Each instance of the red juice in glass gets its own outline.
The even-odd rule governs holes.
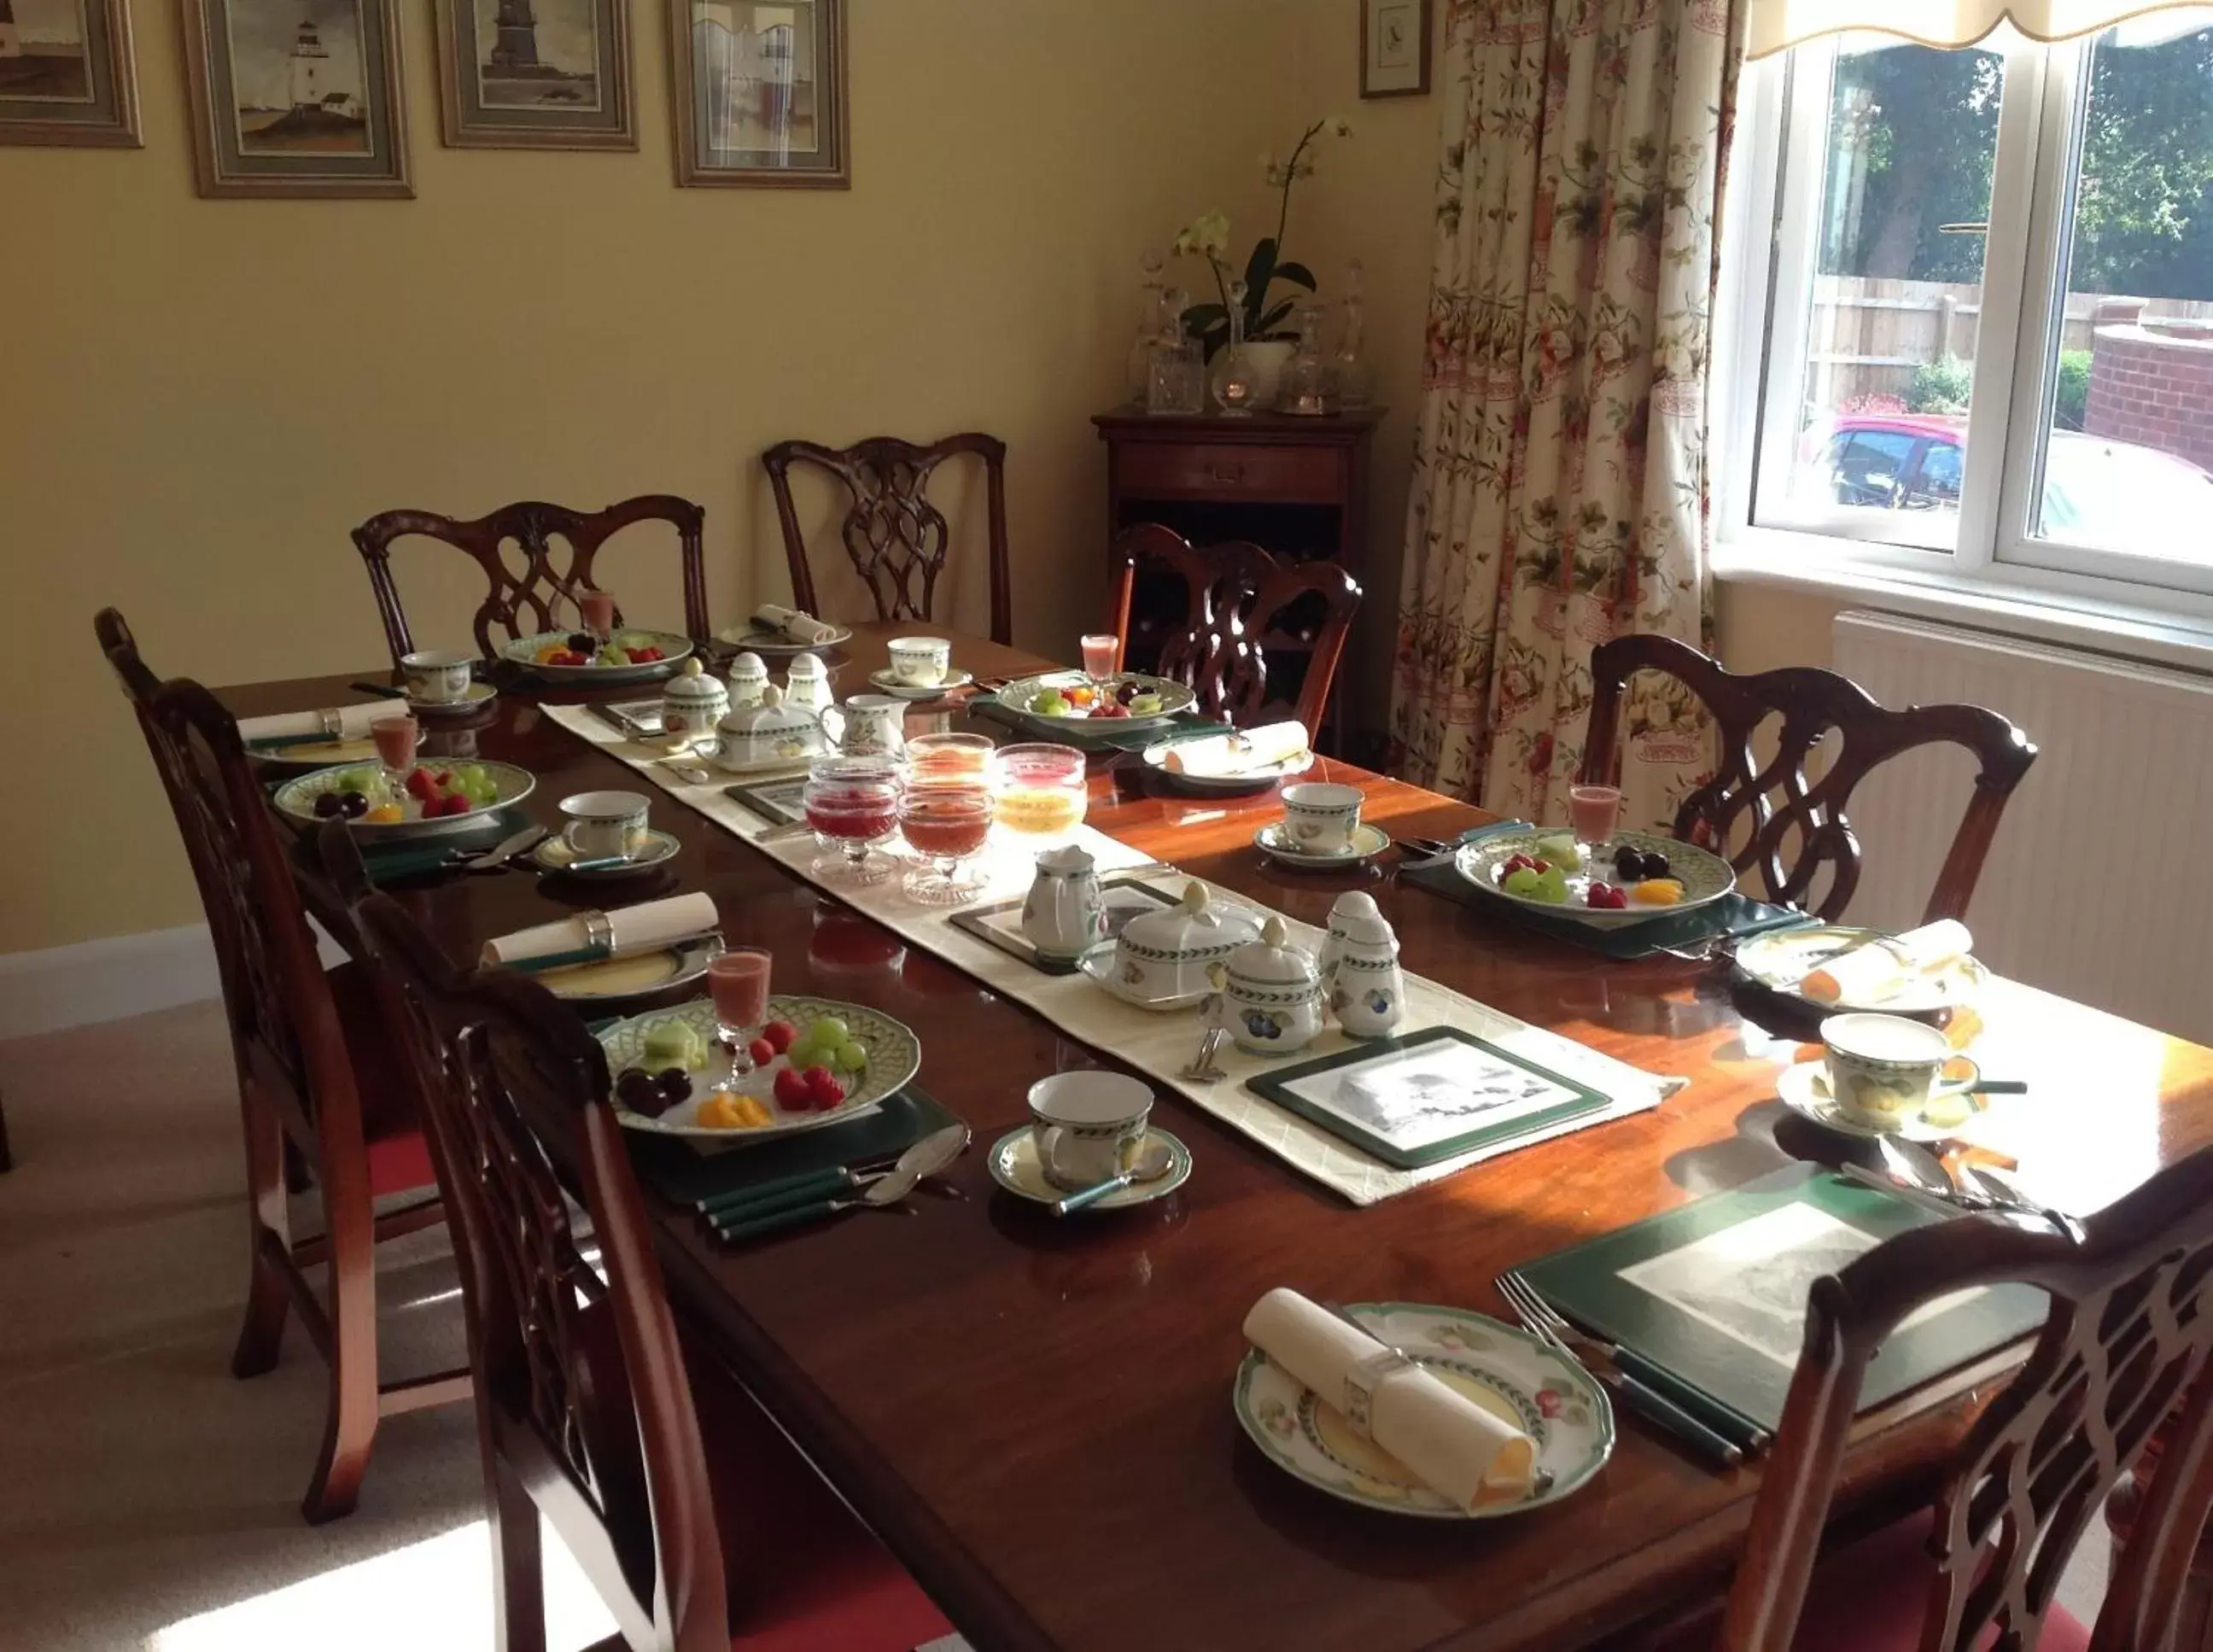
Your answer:
[[[981,851],[987,839],[994,813],[990,792],[979,788],[918,789],[907,794],[900,814],[900,825],[908,844],[924,856],[952,860],[966,859]]]
[[[375,719],[370,725],[370,733],[381,763],[387,771],[404,773],[412,764],[418,742],[418,725],[412,716],[398,716]]]
[[[710,960],[706,972],[710,994],[723,1042],[747,1042],[767,1022],[771,956],[761,948],[737,948]]]
[[[1575,785],[1570,787],[1569,804],[1570,825],[1579,844],[1595,848],[1609,840],[1618,824],[1622,794],[1617,787],[1600,785]]]
[[[594,588],[577,591],[576,599],[584,628],[601,641],[611,637],[614,625],[615,600],[612,593]]]
[[[1084,672],[1096,683],[1114,676],[1120,639],[1113,634],[1087,634],[1080,638]]]
[[[848,842],[872,843],[890,836],[898,825],[898,794],[887,789],[864,786],[841,789],[835,786],[809,789],[805,800],[805,815],[809,826],[822,837]]]

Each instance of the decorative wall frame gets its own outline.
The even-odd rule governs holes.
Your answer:
[[[143,147],[137,93],[134,52],[126,0],[0,0],[0,146]]]
[[[845,188],[850,183],[844,0],[668,0],[679,185]]]
[[[1363,99],[1426,94],[1430,88],[1430,64],[1432,44],[1432,0],[1362,0],[1360,94]]]
[[[450,147],[637,150],[628,0],[434,0],[443,140]]]

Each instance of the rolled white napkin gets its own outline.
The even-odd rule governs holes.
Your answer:
[[[708,932],[718,924],[718,913],[711,895],[700,892],[638,904],[607,913],[613,936],[612,957],[652,950]],[[482,948],[482,961],[488,965],[505,965],[582,949],[590,945],[590,937],[581,916],[527,929],[489,940]]]
[[[1913,974],[1925,974],[1971,954],[1973,942],[1971,933],[1962,923],[1947,919],[1904,932],[1884,943],[1860,946],[1831,959],[1801,979],[1800,991],[1817,1003],[1879,1003],[1895,993]]]
[[[238,728],[241,741],[251,741],[291,737],[314,737],[325,733],[323,710],[248,717],[239,721]],[[338,737],[346,741],[368,737],[373,722],[383,717],[407,715],[405,703],[393,698],[335,708],[339,722]]]
[[[1534,1445],[1527,1434],[1497,1417],[1417,1366],[1391,1372],[1372,1384],[1371,1436],[1375,1444],[1397,1459],[1427,1485],[1462,1509],[1472,1507],[1485,1490],[1515,1496],[1527,1490],[1533,1472]],[[1343,1410],[1346,1376],[1382,1346],[1378,1341],[1295,1291],[1277,1287],[1261,1298],[1244,1321],[1244,1335],[1274,1362],[1334,1407]]]
[[[1243,733],[1216,735],[1174,744],[1165,755],[1162,765],[1169,772],[1209,777],[1229,777],[1278,765],[1310,748],[1310,732],[1299,722],[1292,721],[1259,727]]]
[[[801,611],[773,604],[763,604],[754,611],[753,619],[765,627],[779,632],[794,642],[810,644],[820,642],[834,633],[835,628]]]

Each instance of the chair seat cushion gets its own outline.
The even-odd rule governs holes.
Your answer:
[[[349,960],[325,972],[356,1075],[372,1198],[435,1188],[436,1177],[425,1133],[413,1104],[413,1091],[400,1064],[405,1058],[386,1025],[373,980],[361,965]]]
[[[686,1355],[710,1473],[723,1552],[735,1652],[905,1651],[950,1632],[952,1625],[749,1394],[711,1356],[687,1345]]]

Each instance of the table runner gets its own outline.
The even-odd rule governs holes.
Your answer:
[[[1210,1086],[1177,1076],[1196,1052],[1201,1026],[1196,1015],[1150,1013],[1113,997],[1082,975],[1047,975],[951,924],[949,910],[907,900],[896,881],[858,888],[824,882],[809,873],[820,850],[808,833],[758,841],[771,826],[722,793],[729,778],[693,785],[659,762],[661,747],[626,739],[582,706],[548,705],[542,710],[565,729],[638,770],[665,791],[828,893],[1038,1014],[1075,1039],[1110,1052],[1193,1106],[1241,1132],[1358,1206],[1376,1203],[1520,1147],[1650,1109],[1688,1081],[1649,1074],[1561,1036],[1499,1012],[1427,978],[1406,972],[1406,1029],[1454,1026],[1538,1064],[1582,1082],[1610,1098],[1605,1110],[1418,1169],[1395,1169],[1243,1087],[1244,1079],[1285,1063],[1243,1054],[1225,1040],[1216,1062],[1228,1076]],[[1021,898],[1033,876],[1033,856],[1026,847],[994,843],[984,858],[991,883],[975,904]],[[1086,825],[1076,835],[1103,875],[1154,865],[1149,856]],[[1333,1026],[1302,1052],[1301,1060],[1327,1055],[1360,1044]],[[1319,948],[1324,932],[1285,917],[1291,939],[1311,950]],[[1248,909],[1268,910],[1241,893],[1208,883],[1214,898]],[[1164,867],[1147,878],[1176,888],[1189,875]]]

